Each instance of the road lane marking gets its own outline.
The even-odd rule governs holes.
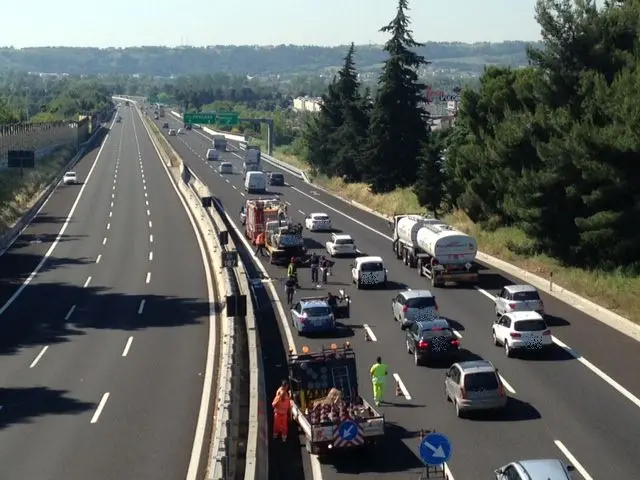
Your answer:
[[[95,263],[100,263],[100,261],[102,257],[102,256],[103,255],[99,254],[96,259]]]
[[[149,204],[148,200],[145,200],[145,204],[148,208]]]
[[[146,283],[149,284],[150,282],[151,277],[151,273],[149,272],[147,272],[146,279]]]
[[[245,197],[245,193],[240,192],[240,195],[243,197]]]
[[[83,286],[83,288],[86,288],[89,284],[92,278],[90,275],[85,282]]]
[[[305,215],[305,212],[301,210],[299,210],[297,211],[303,215]]]
[[[142,299],[139,306],[137,314],[138,313],[139,315],[143,313],[144,308],[146,301],[145,299]]]
[[[512,387],[500,373],[498,373],[498,375],[503,385],[507,391],[513,395],[517,394],[516,393],[515,389]]]
[[[284,202],[289,206],[293,205],[290,203],[292,202],[287,201]]]
[[[153,260],[153,251],[150,251],[149,253],[148,260],[151,261]]]
[[[146,181],[143,177],[142,182],[144,185],[146,182]]]
[[[146,190],[147,189],[146,185],[143,185],[143,189]]]
[[[128,354],[132,344],[133,340],[133,336],[130,336],[127,341],[124,348],[122,353],[122,357],[126,357]]]
[[[148,196],[147,192],[144,192],[144,193],[145,198],[149,197]]]
[[[98,406],[94,414],[91,419],[90,423],[93,424],[97,423],[102,412],[109,398],[110,394],[109,392],[106,392],[102,397]]]
[[[113,208],[114,204],[113,200],[112,202],[111,200],[110,207],[111,208]]]
[[[107,237],[104,237],[103,240],[102,245],[105,245],[107,242]]]
[[[72,305],[67,314],[65,315],[64,320],[67,321],[68,321],[74,312],[76,308],[76,305]]]
[[[149,228],[152,228],[152,221],[149,221],[148,224]]]
[[[495,302],[495,300],[496,296],[485,290],[481,288],[475,287],[474,287],[477,291],[488,298],[493,302]]]
[[[237,187],[234,185],[232,185],[232,188],[235,190],[237,190]]]
[[[225,179],[226,183],[230,183],[231,182],[227,179]]]
[[[553,342],[596,375],[612,387],[619,393],[633,403],[636,407],[640,408],[640,399],[634,395],[611,377],[592,363],[586,359],[578,352],[569,347],[569,346],[554,336],[552,336]]]
[[[36,267],[22,284],[5,303],[0,309],[0,316],[4,313],[22,293],[26,287],[30,284],[51,256],[67,229],[73,215],[76,209],[79,204],[84,191],[103,151],[109,137],[110,133],[107,133],[90,169],[66,218],[62,226],[55,239]],[[48,197],[41,208],[43,208],[51,197]],[[110,130],[115,123],[115,117],[109,128]]]
[[[554,443],[557,447],[569,461],[572,466],[578,471],[585,480],[593,480],[593,477],[590,476],[586,470],[580,463],[576,458],[567,448],[562,442],[558,440],[554,440]]]
[[[29,368],[31,369],[35,367],[46,352],[48,350],[49,346],[44,346],[39,353],[31,363]]]
[[[109,218],[112,218],[113,213],[111,210],[109,213]]]
[[[153,236],[151,233],[149,236],[149,242],[152,243],[153,243]]]
[[[396,381],[402,393],[406,400],[410,401],[411,399],[411,395],[410,395],[408,390],[402,380],[398,373],[393,373],[393,377]]]
[[[114,199],[115,198],[115,194],[113,193],[112,192],[111,198]]]
[[[371,341],[376,342],[377,342],[377,338],[368,324],[363,324],[363,328],[364,328]]]
[[[151,214],[149,209],[147,209],[146,212],[149,217]]]
[[[112,190],[115,190],[116,189],[116,185],[114,184],[112,188]]]
[[[109,230],[110,230],[111,224],[109,223],[107,223],[106,229]]]

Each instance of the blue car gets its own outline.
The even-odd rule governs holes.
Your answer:
[[[305,335],[315,333],[322,333],[333,332],[336,328],[335,318],[331,307],[325,298],[319,297],[303,298],[299,300],[291,310],[292,325],[295,329],[298,335]]]

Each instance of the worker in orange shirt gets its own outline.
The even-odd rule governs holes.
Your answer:
[[[265,243],[265,236],[264,232],[260,232],[257,236],[255,241],[256,247],[255,255],[256,254],[257,256],[259,252],[262,256],[266,256],[266,252],[264,251]]]
[[[274,415],[273,438],[281,437],[282,442],[286,442],[288,433],[290,409],[291,409],[291,401],[288,383],[283,381],[282,385],[278,390],[272,404],[274,411]]]

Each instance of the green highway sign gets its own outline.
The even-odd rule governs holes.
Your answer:
[[[239,118],[238,113],[234,112],[217,112],[217,124],[221,126],[235,126],[239,124]]]
[[[183,118],[184,123],[191,124],[200,124],[211,125],[216,123],[217,117],[216,113],[200,112],[202,113],[184,113]]]

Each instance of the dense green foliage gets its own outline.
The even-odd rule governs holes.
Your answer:
[[[77,114],[88,114],[102,110],[111,104],[111,92],[107,86],[95,80],[69,77],[52,77],[11,72],[0,76],[0,124],[27,121],[35,122],[77,119]]]
[[[451,174],[450,183],[456,204],[467,212],[473,220],[497,224],[516,224],[536,240],[536,249],[577,265],[609,267],[640,264],[640,161],[640,134],[638,108],[640,101],[640,55],[638,40],[640,32],[640,1],[613,1],[598,10],[594,1],[583,1],[574,6],[570,0],[539,0],[536,11],[538,20],[543,30],[544,48],[528,51],[533,67],[525,69],[489,68],[482,78],[480,91],[464,91],[457,125],[449,141],[446,165]]]
[[[91,48],[45,47],[18,49],[0,47],[0,71],[15,70],[51,73],[68,73],[74,75],[111,75],[116,74],[170,77],[174,75],[227,73],[237,75],[268,76],[276,75],[334,73],[339,69],[340,61],[347,47],[330,47],[281,45],[276,47],[243,46],[180,47],[176,48],[158,47],[114,48],[103,49]],[[420,55],[432,59],[437,67],[459,69],[466,72],[481,72],[484,64],[496,64],[519,66],[526,64],[526,44],[522,42],[480,43],[474,44],[429,42],[415,51]],[[360,66],[362,72],[377,72],[386,55],[380,46],[364,45],[357,48],[356,60]]]

